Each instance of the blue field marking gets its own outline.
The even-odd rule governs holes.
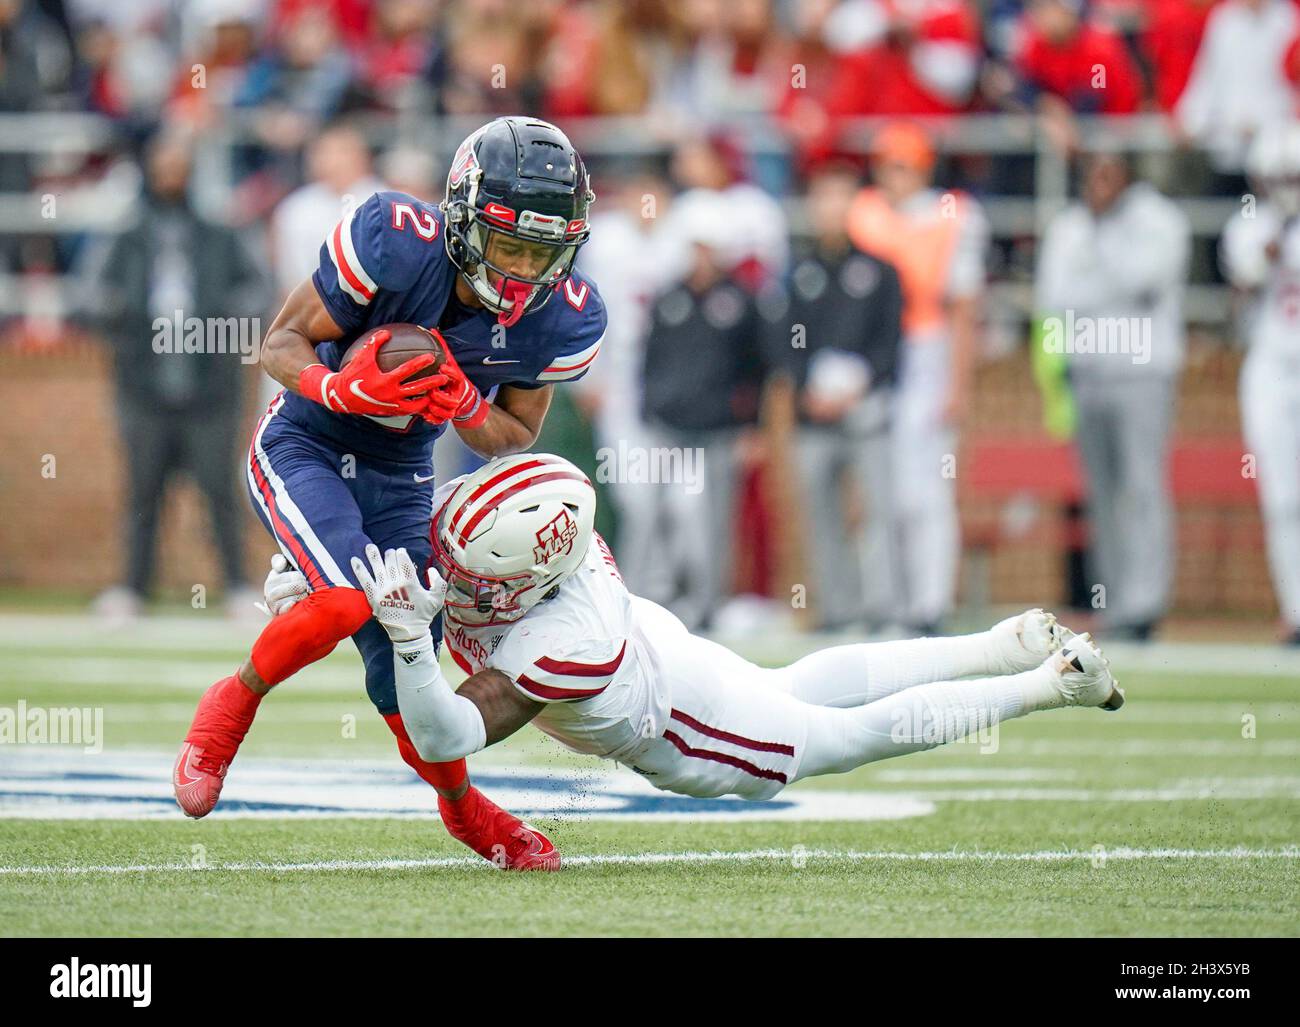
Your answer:
[[[616,768],[550,770],[496,765],[472,770],[473,781],[498,804],[524,818],[564,818],[696,821],[700,820],[891,819],[933,814],[935,804],[915,796],[793,788],[772,800],[757,802],[731,797],[700,799],[659,791],[636,774]],[[0,819],[175,819],[181,816],[172,796],[170,754],[149,752],[100,754],[93,757],[74,752],[27,747],[20,751],[0,752]],[[412,770],[396,762],[267,759],[240,760],[230,772],[214,817],[307,818],[364,817],[437,818],[436,794]]]

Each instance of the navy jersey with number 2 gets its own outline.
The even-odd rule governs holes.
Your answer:
[[[598,353],[606,321],[604,307],[593,283],[578,272],[556,287],[548,302],[510,327],[501,326],[494,311],[463,306],[453,294],[458,270],[446,256],[441,212],[433,205],[396,191],[371,195],[338,223],[323,243],[313,286],[344,335],[315,347],[320,362],[337,371],[348,345],[374,327],[389,323],[411,323],[440,330],[465,375],[489,400],[498,386],[530,388],[582,378]],[[429,559],[429,525],[434,487],[432,445],[445,426],[434,426],[415,416],[381,417],[337,413],[287,390],[277,397],[255,430],[246,473],[254,508],[287,557],[306,575],[313,589],[356,585],[349,562],[372,541],[382,550],[403,545],[419,567]],[[372,619],[353,637],[365,660],[368,693],[382,714],[397,711],[390,644],[383,629]]]

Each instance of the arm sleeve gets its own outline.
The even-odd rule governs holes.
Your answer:
[[[441,670],[432,640],[428,635],[416,642],[394,643],[394,666],[399,710],[413,745],[422,759],[434,763],[455,760],[481,750],[486,745],[486,728],[480,712],[474,703],[452,691]]]

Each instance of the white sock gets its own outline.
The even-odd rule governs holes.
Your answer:
[[[785,681],[791,694],[802,701],[821,706],[854,706],[874,702],[905,689],[933,682],[948,681],[970,675],[986,675],[1002,673],[1001,663],[995,657],[995,644],[991,631],[961,636],[926,638],[837,646],[811,654],[777,673]]]
[[[1013,675],[964,681],[941,681],[910,687],[864,706],[848,709],[820,709],[810,715],[807,739],[797,778],[846,772],[864,764],[937,747],[1008,720],[1062,703],[1051,684],[1054,672],[1047,666]]]

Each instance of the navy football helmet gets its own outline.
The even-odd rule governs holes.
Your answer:
[[[498,313],[500,323],[510,325],[548,301],[554,289],[570,276],[579,247],[589,238],[588,209],[595,198],[584,163],[564,133],[550,123],[522,116],[501,117],[476,130],[459,146],[449,171],[442,209],[445,216],[445,244],[449,257],[484,306]]]

